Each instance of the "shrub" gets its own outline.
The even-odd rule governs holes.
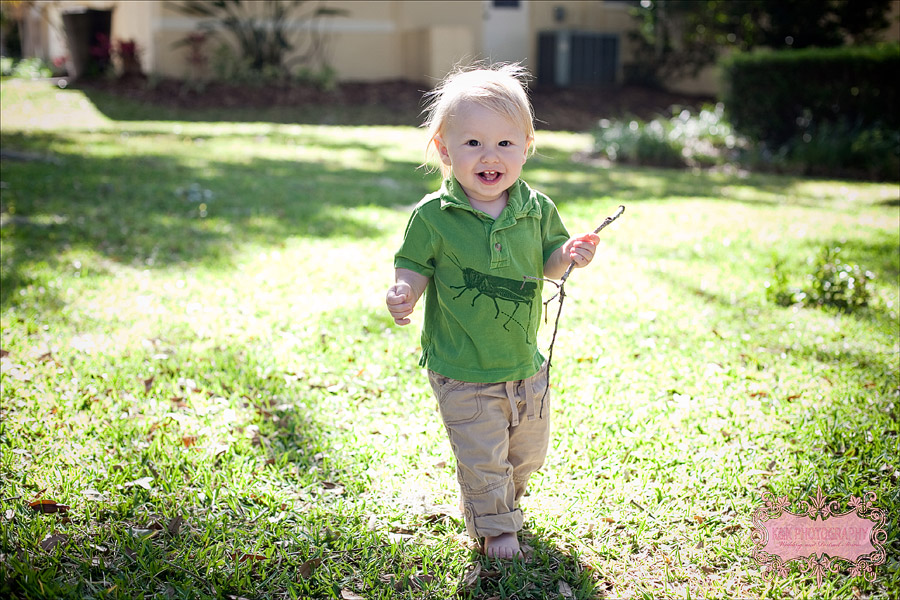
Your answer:
[[[764,143],[754,143],[737,133],[725,117],[724,105],[720,103],[714,107],[706,107],[697,114],[676,108],[669,120],[661,117],[649,122],[634,120],[625,123],[601,120],[594,132],[594,152],[611,160],[627,164],[669,167],[707,167],[730,164],[751,170],[805,175],[888,181],[900,181],[900,130],[883,127],[851,125],[845,122],[824,122],[782,145],[774,148]]]
[[[668,139],[665,125],[658,119],[649,123],[633,120],[627,123],[621,122],[610,123],[603,120],[595,136],[597,150],[612,160],[632,164],[668,167],[682,167],[685,163],[679,145]]]
[[[348,15],[347,9],[332,8],[297,0],[286,2],[255,2],[240,0],[225,2],[206,2],[198,0],[184,0],[171,3],[174,9],[186,15],[202,19],[199,32],[193,32],[176,45],[191,45],[200,32],[227,43],[241,59],[226,67],[237,72],[227,77],[250,77],[248,71],[264,80],[276,79],[280,73],[286,77],[298,67],[324,67],[327,63],[326,36],[317,25],[323,19]],[[295,28],[296,23],[305,23],[303,28]],[[260,80],[252,77],[251,82]]]
[[[53,71],[41,58],[28,58],[16,61],[13,58],[3,57],[0,67],[3,76],[25,79],[32,79],[47,78],[53,76]]]
[[[776,148],[763,143],[750,144],[741,152],[738,161],[748,169],[800,175],[885,181],[900,181],[900,131],[881,127],[863,128],[845,123],[823,123],[820,127],[810,128],[808,132]]]
[[[634,120],[627,122],[600,121],[594,135],[596,152],[614,161],[633,164],[668,167],[694,167],[721,164],[732,157],[733,151],[742,145],[742,141],[733,132],[731,126],[723,119],[724,107],[720,104],[714,107],[706,107],[696,115],[687,110],[674,109],[674,116],[668,119],[660,117],[649,122]]]
[[[775,148],[828,124],[844,124],[862,129],[880,127],[897,130],[900,125],[900,114],[896,109],[898,99],[896,73],[900,71],[900,44],[868,47],[814,48],[799,50],[735,53],[721,62],[723,77],[723,98],[730,121],[737,130],[754,140]]]
[[[766,295],[769,300],[782,306],[797,305],[819,307],[831,307],[846,312],[851,312],[859,308],[868,306],[872,303],[873,293],[871,282],[875,275],[856,264],[844,263],[840,258],[841,248],[826,246],[817,257],[809,259],[806,264],[813,268],[805,277],[805,286],[799,287],[791,285],[791,276],[785,268],[783,260],[776,260],[772,270],[772,280],[766,283]]]
[[[834,123],[825,122],[818,127],[812,128],[800,138],[792,140],[787,146],[785,155],[787,163],[801,166],[803,174],[834,177],[846,177],[900,181],[900,131],[886,129],[881,127],[863,128],[842,122]]]

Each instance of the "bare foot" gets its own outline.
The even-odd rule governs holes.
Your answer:
[[[485,537],[484,548],[485,555],[491,558],[505,559],[524,558],[516,533],[504,533],[498,536],[491,536]]]

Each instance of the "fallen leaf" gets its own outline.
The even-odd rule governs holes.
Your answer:
[[[321,485],[328,491],[333,494],[338,495],[342,495],[346,489],[342,485],[332,482],[326,481]]]
[[[33,509],[34,511],[47,514],[61,512],[59,513],[64,513],[68,511],[70,507],[68,505],[58,504],[56,501],[43,499],[35,500],[29,503],[29,507]]]
[[[154,537],[158,534],[158,530],[142,528],[133,528],[129,528],[129,532],[135,537],[146,538],[150,539]]]
[[[480,575],[482,568],[480,563],[474,562],[467,570],[462,579],[461,584],[464,587],[474,587]]]
[[[268,559],[265,555],[257,554],[252,554],[246,553],[241,555],[237,562],[245,562],[249,560],[253,560],[260,561]]]
[[[191,447],[195,445],[198,439],[196,435],[182,435],[182,440],[184,447]]]
[[[184,518],[180,515],[178,515],[170,520],[167,525],[167,531],[170,536],[176,536],[180,531],[181,526],[184,522]]]
[[[220,443],[215,446],[212,450],[213,456],[218,457],[227,452],[230,446],[229,445]]]
[[[153,481],[153,477],[144,477],[139,479],[124,483],[124,487],[128,488],[131,487],[137,486],[141,487],[146,490],[151,490],[151,485]]]
[[[363,596],[356,594],[356,593],[346,589],[342,589],[341,594],[341,598],[344,600],[366,600]]]
[[[704,523],[705,519],[703,516],[699,515],[694,515],[693,518],[698,524],[700,524]]]
[[[155,377],[150,377],[142,380],[144,386],[145,392],[145,393],[149,393],[151,391]]]
[[[564,598],[573,598],[574,596],[571,588],[569,584],[564,581],[560,580],[558,583],[558,591],[560,595]]]
[[[67,542],[69,538],[69,536],[65,534],[54,534],[50,535],[40,542],[40,546],[47,552],[51,552],[60,544]]]
[[[105,494],[91,488],[88,488],[81,491],[86,500],[95,502],[106,501],[107,499]]]
[[[314,559],[310,559],[301,564],[298,568],[298,574],[304,579],[309,579],[316,568],[321,564],[322,560],[319,557]]]
[[[612,517],[602,517],[601,520],[606,523],[614,523],[616,522],[614,518]]]
[[[149,529],[156,531],[161,531],[165,528],[164,527],[159,521],[160,520],[154,520],[146,527]]]
[[[0,350],[0,358],[7,357],[9,354],[9,352],[5,350],[1,349]]]
[[[530,561],[534,554],[534,548],[529,545],[523,543],[520,549],[525,560]]]

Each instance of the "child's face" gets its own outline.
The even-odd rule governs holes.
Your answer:
[[[450,167],[453,175],[461,185],[469,198],[478,202],[488,203],[505,198],[504,193],[520,176],[531,141],[521,127],[502,115],[475,102],[465,101],[459,105],[457,112],[434,140],[442,162]]]

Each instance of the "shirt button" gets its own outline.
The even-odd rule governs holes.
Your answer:
[[[496,243],[494,247],[497,252],[499,252],[502,250],[502,246],[500,243]]]

